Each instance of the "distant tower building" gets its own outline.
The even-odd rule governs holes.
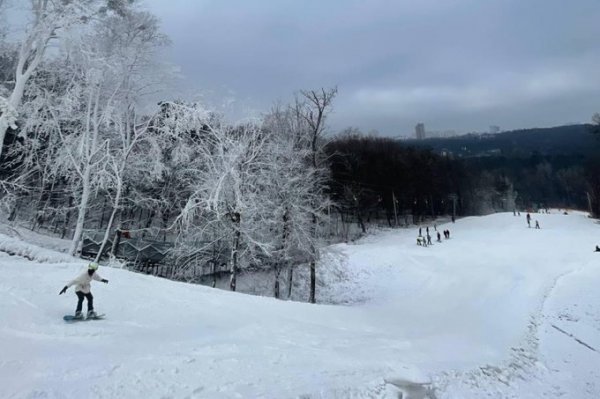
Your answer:
[[[423,123],[419,123],[415,126],[416,138],[416,139],[421,140],[425,139],[425,128]]]
[[[496,134],[500,132],[501,131],[500,127],[495,125],[491,125],[489,129],[489,133],[494,134]]]

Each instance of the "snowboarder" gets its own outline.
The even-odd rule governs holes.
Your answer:
[[[69,287],[76,285],[75,292],[78,298],[77,308],[75,314],[75,319],[83,319],[82,308],[84,298],[87,299],[87,309],[88,307],[87,319],[98,317],[93,306],[93,297],[90,290],[91,288],[91,281],[94,280],[99,281],[104,283],[108,283],[108,280],[100,277],[96,272],[98,268],[98,263],[93,262],[88,265],[87,270],[82,273],[70,282],[60,291],[59,295],[65,293]]]
[[[535,224],[535,229],[540,229],[540,226],[538,221],[536,219]]]

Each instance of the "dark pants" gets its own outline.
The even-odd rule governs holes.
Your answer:
[[[77,309],[76,307],[76,312],[80,312],[82,309],[83,302],[85,297],[87,300],[87,304],[88,312],[93,310],[93,297],[91,293],[87,293],[87,294],[80,291],[76,291],[76,294],[78,298]]]

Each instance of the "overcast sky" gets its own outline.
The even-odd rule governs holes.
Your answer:
[[[146,0],[146,6],[161,19],[164,31],[171,38],[170,61],[180,66],[183,74],[179,95],[190,98],[200,92],[217,103],[228,102],[234,115],[251,115],[266,110],[277,100],[288,102],[297,90],[338,85],[339,92],[329,124],[333,132],[352,125],[366,132],[375,128],[383,136],[413,135],[415,123],[424,122],[427,130],[487,131],[490,125],[498,125],[504,130],[526,127],[542,127],[577,122],[588,122],[594,112],[600,111],[600,0],[204,0]]]

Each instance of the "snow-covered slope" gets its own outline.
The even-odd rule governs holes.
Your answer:
[[[330,249],[340,255],[349,280],[328,287],[324,295],[358,299],[350,306],[312,305],[239,294],[176,282],[104,267],[98,272],[111,283],[92,286],[97,310],[107,313],[107,320],[65,324],[61,316],[74,311],[75,299],[72,289],[60,297],[57,291],[82,268],[84,262],[48,256],[37,262],[0,253],[0,398],[399,398],[400,389],[416,398],[545,397],[600,398],[600,254],[592,252],[598,240],[599,226],[582,214],[533,215],[541,222],[542,230],[528,229],[523,216],[515,218],[512,213],[464,219],[437,229],[450,228],[452,238],[424,249],[415,245],[416,229],[378,233],[351,245],[339,244]],[[25,245],[13,240],[2,248]],[[321,264],[321,273],[326,273],[332,265]]]

